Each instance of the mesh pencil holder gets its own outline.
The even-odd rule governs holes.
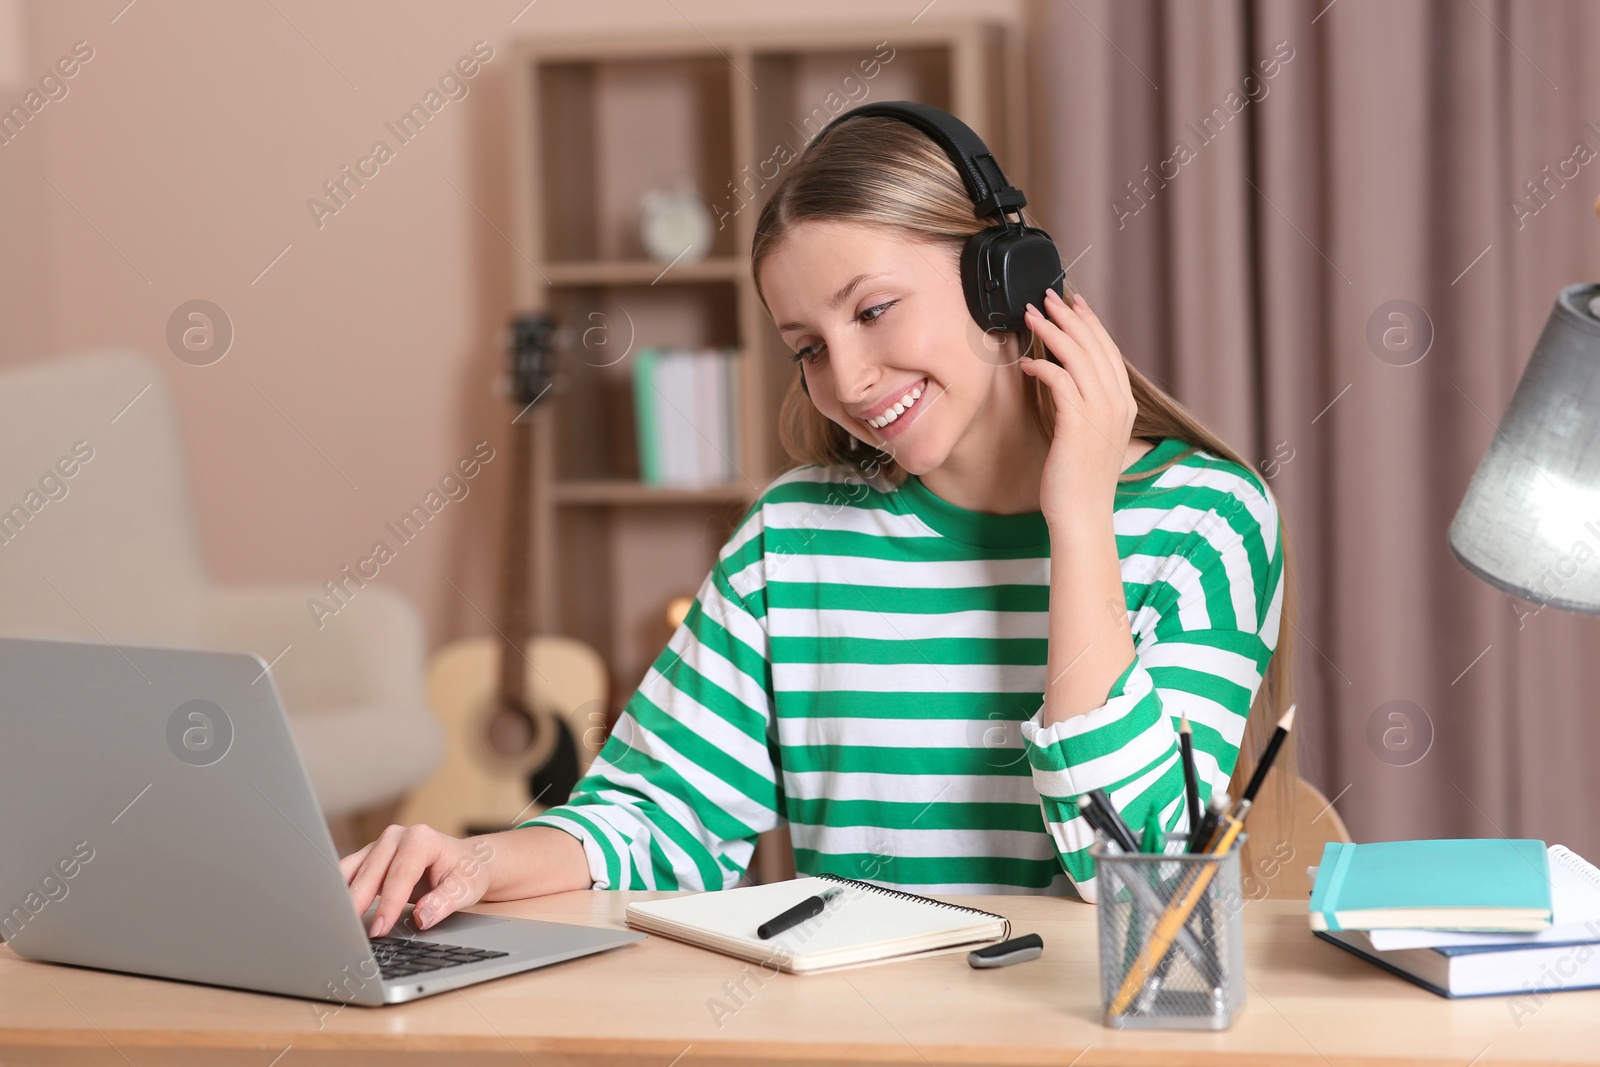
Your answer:
[[[1240,852],[1245,836],[1242,832],[1225,855],[1109,853],[1100,842],[1091,849],[1097,872],[1099,952],[1104,1025],[1117,1028],[1227,1029],[1245,1000]],[[1152,939],[1169,906],[1187,897],[1197,902],[1165,951]],[[1186,841],[1186,834],[1172,834],[1168,840],[1169,848]],[[1125,1000],[1121,1011],[1113,1011],[1120,995]]]

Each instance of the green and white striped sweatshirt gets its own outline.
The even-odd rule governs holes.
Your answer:
[[[1120,483],[1112,513],[1126,603],[1136,653],[1098,708],[1043,727],[1050,570],[1048,529],[1041,512],[996,516],[955,507],[909,476],[899,488],[847,471],[807,465],[784,473],[759,496],[722,549],[692,608],[623,710],[616,728],[569,801],[522,824],[560,827],[582,841],[595,888],[716,889],[734,886],[749,863],[757,834],[788,822],[799,873],[831,873],[923,893],[1039,893],[1096,899],[1090,829],[1076,811],[1077,796],[1104,787],[1131,826],[1142,827],[1153,805],[1168,830],[1187,829],[1177,735],[1180,712],[1191,721],[1203,799],[1227,786],[1248,712],[1277,641],[1282,593],[1282,545],[1277,504],[1266,484],[1247,468],[1169,436],[1128,469],[1135,474],[1183,456],[1161,475]]]

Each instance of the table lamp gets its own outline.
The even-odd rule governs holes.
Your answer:
[[[1562,289],[1500,424],[1449,528],[1448,541],[1457,559],[1476,576],[1513,596],[1571,611],[1600,614],[1600,565],[1587,565],[1600,554],[1600,284],[1577,284]]]

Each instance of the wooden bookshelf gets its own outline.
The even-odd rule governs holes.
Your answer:
[[[705,487],[688,488],[647,485],[635,480],[614,479],[556,481],[551,490],[557,505],[621,505],[749,503],[755,495],[747,484],[735,483]]]
[[[813,27],[667,36],[524,41],[514,49],[511,149],[515,255],[510,260],[519,307],[550,312],[582,346],[564,354],[553,395],[535,409],[532,569],[535,629],[570,634],[596,646],[611,668],[613,720],[671,634],[665,618],[669,599],[695,594],[741,514],[774,477],[792,465],[778,443],[775,415],[795,372],[753,286],[747,260],[759,208],[785,171],[762,183],[759,169],[781,142],[795,155],[835,115],[866,100],[914,99],[948,108],[973,126],[1003,159],[1009,176],[1024,184],[1029,176],[1023,107],[1025,51],[1018,26],[988,22],[937,22],[930,16],[914,24]],[[732,484],[693,489],[661,488],[640,482],[629,354],[647,346],[735,348],[740,362],[738,476]],[[705,259],[669,266],[649,259],[639,238],[639,198],[649,188],[673,189],[689,183],[722,224]],[[875,76],[863,78],[859,63],[879,58]],[[880,42],[894,50],[883,62]]]

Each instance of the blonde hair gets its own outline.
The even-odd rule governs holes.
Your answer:
[[[911,125],[888,117],[859,117],[840,124],[809,144],[760,212],[752,245],[751,268],[757,292],[766,307],[760,280],[760,265],[797,223],[815,220],[875,226],[940,245],[957,255],[969,236],[990,223],[977,217],[962,180],[942,148]],[[1280,516],[1284,582],[1278,641],[1249,713],[1229,789],[1236,800],[1292,694],[1292,651],[1298,604],[1289,533]],[[1156,468],[1118,476],[1120,481],[1148,479],[1200,449],[1248,468],[1252,465],[1125,359],[1137,412],[1130,436],[1154,441],[1175,436],[1191,446]],[[780,409],[779,441],[798,463],[858,471],[867,464],[850,453],[858,449],[857,439],[815,407],[796,376],[787,388]],[[1274,765],[1272,797],[1280,807],[1281,827],[1287,827],[1299,781],[1293,732]],[[1036,378],[1023,378],[1033,417],[1047,442],[1053,437],[1054,409],[1050,393]],[[889,485],[900,485],[907,473],[887,453],[877,452],[870,463]],[[1262,854],[1269,842],[1248,841],[1243,861],[1254,870],[1253,854]],[[1041,344],[1035,354],[1058,362]],[[1034,224],[1025,208],[1018,215],[1030,225]],[[1075,288],[1066,280],[1069,299]]]

